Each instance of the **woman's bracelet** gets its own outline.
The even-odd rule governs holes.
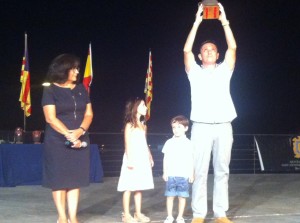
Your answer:
[[[79,128],[83,130],[83,134],[82,134],[83,136],[86,132],[86,129],[81,126]]]

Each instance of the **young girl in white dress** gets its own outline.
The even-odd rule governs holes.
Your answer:
[[[146,116],[147,108],[143,99],[138,99],[127,101],[125,112],[125,121],[124,119],[125,128],[124,133],[125,149],[117,191],[123,192],[123,213],[122,220],[124,223],[145,222],[150,222],[150,218],[141,213],[142,194],[142,190],[154,189],[154,186],[152,172],[152,168],[154,164],[151,153],[146,140],[146,126],[140,120],[142,116]],[[130,213],[130,204],[131,192],[135,193],[134,194],[135,212],[133,218]]]

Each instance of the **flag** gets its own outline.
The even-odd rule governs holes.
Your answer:
[[[152,59],[151,50],[149,53],[149,62],[146,77],[144,92],[145,94],[145,102],[148,109],[147,108],[146,120],[147,122],[150,118],[151,107],[151,103],[153,98],[153,91],[152,72]]]
[[[89,44],[89,48],[88,55],[86,63],[85,71],[84,73],[83,84],[89,93],[90,93],[90,88],[92,81],[93,76],[92,63],[92,57],[91,44]]]
[[[25,32],[25,46],[24,55],[22,60],[22,64],[20,80],[21,84],[21,90],[19,100],[21,104],[21,107],[24,111],[24,113],[26,116],[27,117],[31,115],[31,105],[30,86],[30,81],[29,62],[27,46],[27,35]]]

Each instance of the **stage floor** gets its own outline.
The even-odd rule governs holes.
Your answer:
[[[300,175],[294,174],[232,174],[229,181],[230,207],[228,213],[228,217],[236,223],[266,223],[270,222],[275,223],[296,223],[300,222],[300,198],[299,194],[300,182]],[[37,186],[20,186],[16,187],[0,187],[0,223],[28,223],[55,223],[57,219],[56,212],[52,199],[50,190]],[[81,190],[79,212],[78,216],[81,223],[114,223],[121,222],[122,202],[122,194],[116,191],[118,177],[110,177],[108,178],[103,178],[103,183],[93,183],[88,187]],[[143,192],[143,204],[142,208],[143,212],[151,218],[153,222],[163,222],[166,216],[164,189],[164,183],[161,178],[155,177],[155,189]],[[208,192],[208,204],[209,212],[207,216],[206,223],[210,223],[214,222],[211,208],[212,202],[212,188],[213,182],[212,175],[209,175]],[[185,218],[187,223],[191,222],[192,217],[192,213],[189,199],[187,203]],[[174,212],[177,212],[177,200],[174,206]]]

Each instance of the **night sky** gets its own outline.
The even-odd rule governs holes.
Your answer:
[[[45,78],[48,66],[53,58],[62,53],[73,53],[81,58],[81,75],[84,71],[88,49],[88,43],[92,42],[92,54],[94,77],[91,89],[91,96],[94,112],[94,119],[90,129],[93,132],[121,132],[124,106],[129,97],[145,97],[143,93],[148,62],[149,49],[151,48],[153,60],[153,76],[154,94],[151,117],[148,126],[150,133],[171,133],[169,122],[174,115],[182,114],[189,117],[190,109],[190,86],[184,70],[183,57],[183,47],[194,20],[198,2],[194,0],[143,0],[135,1],[131,0],[81,1],[62,1],[6,1],[1,3],[0,16],[0,31],[1,103],[0,130],[14,130],[17,126],[23,127],[23,112],[18,101],[21,85],[19,81],[24,47],[24,32],[28,33],[28,45],[31,85],[32,115],[26,119],[26,130],[44,129],[45,123],[41,105],[42,89],[41,85]],[[239,117],[233,121],[234,133],[258,134],[263,133],[300,133],[300,107],[299,103],[300,89],[300,48],[299,44],[300,0],[281,1],[241,0],[223,0],[223,5],[238,45],[236,66],[231,83],[231,92]],[[218,43],[221,62],[224,58],[226,46],[223,28],[218,20],[204,22],[200,25],[194,46],[194,53],[198,53],[199,44],[206,39],[213,39]]]

